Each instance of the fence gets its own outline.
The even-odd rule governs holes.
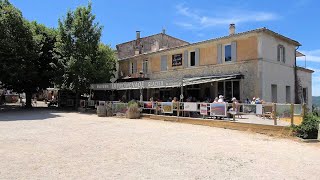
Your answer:
[[[236,117],[241,118],[246,115],[253,115],[262,119],[267,120],[273,120],[273,125],[278,125],[279,120],[287,123],[293,125],[293,124],[297,125],[301,123],[305,112],[305,106],[300,104],[282,104],[274,103],[254,104],[232,103],[217,103],[195,102],[158,102],[144,101],[139,103],[142,112],[148,114],[163,115],[167,115],[181,117],[185,117],[204,118],[208,119],[213,118],[220,118],[218,119],[226,118],[230,119],[235,120]],[[105,104],[111,106],[112,114],[115,115],[121,114],[125,114],[128,107],[128,103],[123,103],[115,101],[110,102],[105,102]],[[84,103],[86,107],[90,107],[92,108],[99,105],[99,101],[92,101],[94,100]]]

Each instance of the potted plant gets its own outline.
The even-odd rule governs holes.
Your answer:
[[[140,111],[138,103],[135,101],[130,101],[128,104],[128,108],[126,112],[126,117],[130,119],[139,119],[140,117]]]

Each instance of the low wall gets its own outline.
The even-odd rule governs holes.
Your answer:
[[[192,118],[180,117],[171,116],[155,115],[150,115],[149,118],[153,120],[159,120],[175,122],[190,124],[208,126],[222,128],[236,130],[244,131],[248,131],[257,133],[264,134],[271,136],[275,136],[286,137],[292,136],[292,131],[289,127],[277,126],[268,125],[254,124],[236,122],[221,120],[208,120]]]

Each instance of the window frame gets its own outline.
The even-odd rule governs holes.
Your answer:
[[[142,70],[144,74],[150,73],[149,72],[149,66],[148,68],[149,64],[149,60],[147,59],[146,59],[142,61]]]
[[[222,47],[222,57],[223,63],[228,63],[232,62],[232,47],[231,43],[227,43],[229,44],[224,44]],[[226,60],[226,55],[225,57],[226,50],[225,52],[226,46],[230,46],[230,55],[231,59],[227,61]]]
[[[285,63],[286,62],[285,58],[286,60],[285,55],[285,47],[281,44],[280,43],[277,47],[277,61],[280,62]]]
[[[197,67],[196,66],[196,52],[194,51],[190,51],[189,54],[188,63],[188,67]],[[194,65],[192,66],[191,63],[191,53],[194,53]]]

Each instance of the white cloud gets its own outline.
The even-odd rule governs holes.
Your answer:
[[[315,49],[317,50],[306,51],[302,51],[300,52],[306,55],[306,57],[301,57],[298,57],[297,60],[300,61],[304,61],[305,59],[306,58],[306,61],[309,62],[316,62],[320,63],[320,49]]]
[[[197,10],[191,9],[183,4],[181,4],[176,6],[177,12],[177,14],[181,15],[184,19],[181,21],[175,22],[175,24],[185,28],[194,29],[201,29],[209,27],[228,25],[228,24],[232,23],[241,24],[239,23],[256,22],[274,20],[278,18],[278,15],[268,12],[257,12],[245,10],[236,10],[236,8],[235,7],[232,11],[214,14],[209,16],[205,15],[203,15]],[[187,24],[189,26],[184,26]]]

